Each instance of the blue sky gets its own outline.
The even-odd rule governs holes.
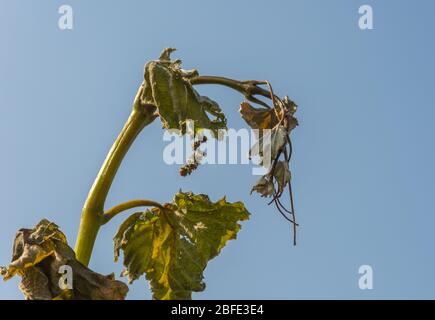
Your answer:
[[[0,231],[0,266],[9,263],[13,238],[17,229],[32,226],[44,217],[56,222],[74,245],[83,202],[105,156],[129,114],[132,100],[142,79],[144,63],[159,56],[161,49],[170,45],[179,49],[174,56],[183,59],[185,68],[197,68],[201,74],[219,75],[240,79],[268,79],[280,96],[287,94],[300,105],[297,114],[300,125],[293,133],[294,152],[291,166],[297,213],[300,224],[297,247],[291,246],[291,228],[262,198],[248,193],[255,179],[249,165],[226,165],[204,166],[188,178],[178,177],[178,166],[168,166],[163,161],[163,132],[158,121],[144,130],[123,163],[109,196],[107,207],[131,199],[146,198],[168,202],[179,188],[208,194],[214,201],[226,194],[229,201],[244,201],[252,216],[245,222],[237,240],[229,243],[220,256],[211,261],[205,273],[206,291],[193,296],[197,299],[325,299],[435,298],[435,242],[433,202],[435,190],[434,147],[435,89],[434,2],[429,0],[411,1],[328,0],[268,1],[81,1],[0,1],[0,134],[1,138],[0,177],[1,226]],[[123,217],[118,217],[100,231],[90,267],[101,273],[120,272],[122,265],[113,263],[113,236]],[[230,126],[237,129],[245,126],[237,111],[242,96],[225,88],[201,86],[199,90],[217,101],[228,116]],[[74,30],[63,31],[58,28],[58,9],[61,4],[70,4],[74,11]],[[372,5],[374,12],[374,30],[363,31],[358,28],[358,8],[364,4]],[[358,267],[364,264],[372,265],[374,273],[374,290],[360,290],[358,286]],[[21,299],[17,278],[0,285],[0,299]],[[129,299],[150,299],[149,285],[142,278],[131,286]]]

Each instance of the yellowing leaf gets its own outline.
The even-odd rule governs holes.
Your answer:
[[[248,219],[249,213],[241,202],[229,203],[224,198],[213,204],[206,195],[178,192],[172,203],[163,205],[165,209],[156,208],[132,215],[122,224],[114,238],[115,242],[115,261],[118,257],[121,249],[124,254],[124,265],[127,269],[122,273],[129,276],[130,283],[144,274],[150,283],[154,299],[191,299],[192,292],[199,292],[204,290],[203,273],[209,260],[218,255],[228,240],[234,239],[240,228],[239,222]]]

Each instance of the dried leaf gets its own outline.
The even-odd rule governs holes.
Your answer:
[[[273,183],[268,177],[269,176],[262,176],[251,189],[251,194],[255,191],[261,194],[262,197],[267,197],[271,196],[275,193],[275,189]]]
[[[283,100],[282,101],[284,104],[289,113],[293,116],[294,114],[297,110],[297,106],[295,102],[291,100],[288,96],[284,96]]]
[[[282,193],[285,187],[290,181],[291,175],[289,170],[288,163],[285,161],[278,161],[273,171],[273,175],[276,180],[278,184],[278,193]]]
[[[278,120],[274,109],[256,108],[246,102],[241,102],[239,111],[242,117],[246,122],[252,129],[271,129],[277,125]]]
[[[278,157],[280,153],[283,149],[287,142],[287,131],[283,126],[279,126],[273,130],[269,130],[261,136],[259,138],[250,151],[250,157],[258,156],[262,159],[261,163],[272,163],[272,161]],[[265,162],[263,157],[268,157],[266,156],[270,157],[270,162]]]
[[[229,203],[224,198],[213,204],[206,195],[195,195],[191,193],[184,193],[180,191],[175,197],[172,203],[164,205],[165,209],[154,208],[141,213],[133,214],[122,224],[114,238],[115,244],[115,260],[119,258],[119,251],[123,249],[125,270],[122,275],[128,275],[130,283],[144,274],[150,283],[154,299],[164,300],[183,299],[191,299],[192,292],[199,292],[204,290],[203,273],[209,260],[218,255],[228,240],[234,239],[240,228],[238,221],[248,220],[249,214],[241,202]]]
[[[32,229],[21,229],[17,232],[14,244],[12,261],[8,267],[1,269],[1,275],[7,280],[16,275],[22,276],[19,287],[28,300],[65,299],[119,300],[124,299],[128,291],[128,287],[121,281],[114,280],[113,275],[105,276],[94,272],[76,260],[74,251],[69,247],[65,236],[55,224],[43,219]],[[62,266],[69,265],[72,270],[73,290],[62,290],[59,286],[59,280],[62,275],[59,271]]]

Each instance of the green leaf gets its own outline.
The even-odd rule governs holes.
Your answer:
[[[142,102],[149,104],[154,104],[157,108],[164,128],[171,129],[179,129],[184,135],[186,132],[186,122],[192,119],[194,126],[194,131],[197,132],[203,129],[210,129],[216,138],[219,129],[226,129],[227,120],[217,103],[208,98],[199,94],[190,83],[189,79],[199,74],[196,70],[184,70],[180,68],[181,60],[170,61],[170,53],[176,49],[170,48],[166,48],[162,53],[159,60],[152,61],[146,64],[144,76],[144,90],[142,96]],[[214,116],[214,118],[210,120],[209,115]]]
[[[209,260],[218,255],[228,240],[235,239],[237,233],[240,229],[239,221],[248,220],[249,214],[242,202],[230,203],[223,198],[215,203],[211,202],[206,195],[195,195],[191,193],[184,193],[180,191],[175,196],[173,202],[164,205],[164,209],[156,208],[132,215],[122,224],[114,238],[115,244],[115,261],[119,258],[119,251],[123,249],[125,270],[122,275],[128,275],[130,283],[145,274],[150,283],[154,299],[191,299],[192,292],[199,292],[204,290],[203,273]]]

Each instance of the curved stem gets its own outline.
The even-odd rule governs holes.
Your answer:
[[[144,86],[141,86],[136,97],[132,112],[118,137],[114,143],[107,156],[90,190],[83,208],[75,249],[77,259],[84,265],[88,265],[99,228],[104,222],[103,214],[104,210],[104,204],[108,193],[117,171],[123,159],[133,142],[144,127],[152,122],[157,117],[154,113],[156,109],[154,105],[148,105],[140,103],[140,96]]]
[[[246,99],[255,103],[257,103],[267,108],[271,108],[267,104],[260,100],[254,97],[254,95],[259,95],[271,99],[271,92],[258,86],[261,85],[266,85],[269,83],[266,81],[260,81],[254,80],[240,81],[228,78],[215,76],[197,76],[190,79],[190,83],[193,85],[208,84],[217,84],[226,86],[235,90],[243,94]]]
[[[159,203],[154,201],[148,200],[132,200],[117,205],[111,208],[104,213],[103,218],[103,224],[105,224],[118,214],[122,212],[133,208],[140,207],[148,206],[157,207],[163,209],[163,206]]]
[[[217,84],[226,86],[231,88],[242,93],[243,94],[245,94],[245,89],[242,81],[235,80],[228,78],[216,76],[198,76],[191,79],[190,78],[190,82],[192,85],[199,84]]]
[[[122,130],[108,154],[99,172],[89,193],[83,208],[77,240],[75,249],[77,260],[86,266],[89,262],[95,241],[100,227],[118,213],[130,207],[131,203],[122,204],[109,210],[108,213],[104,214],[104,206],[108,193],[118,169],[123,159],[133,142],[144,127],[152,122],[157,116],[155,112],[156,106],[141,103],[141,97],[145,86],[142,84],[136,96],[132,112]],[[242,93],[247,100],[260,104],[267,108],[271,108],[266,103],[254,97],[254,95],[259,95],[273,100],[274,96],[272,92],[258,86],[268,84],[268,81],[258,81],[254,80],[240,81],[222,77],[210,76],[198,76],[189,80],[192,85],[199,84],[217,84],[224,85]]]

